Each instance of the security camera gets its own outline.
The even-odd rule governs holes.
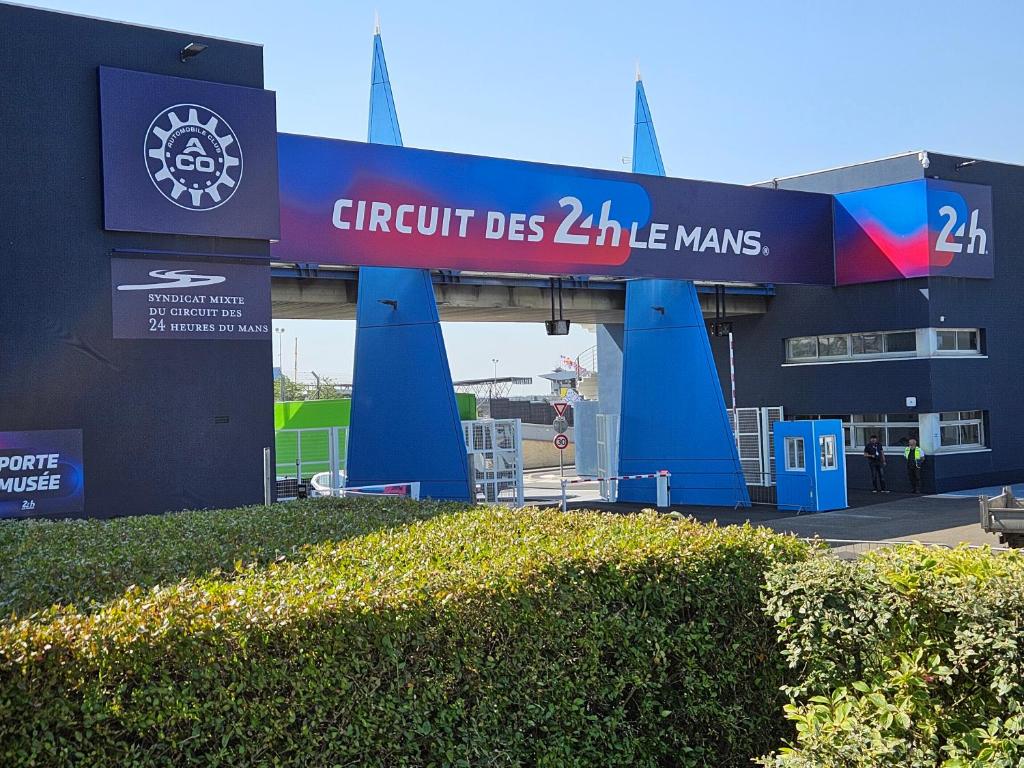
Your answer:
[[[929,168],[930,164],[930,160],[927,151],[920,151],[917,156],[920,163],[924,169]]]

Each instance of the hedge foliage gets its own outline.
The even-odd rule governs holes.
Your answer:
[[[965,768],[1024,766],[1024,556],[1018,552],[995,553],[986,549],[939,550],[912,545],[879,552],[853,562],[826,557],[782,567],[769,575],[766,606],[778,622],[785,655],[799,682],[788,689],[791,699],[786,711],[796,727],[796,742],[761,763],[776,768],[875,768],[879,766]]]
[[[9,766],[559,766],[622,765],[740,766],[778,744],[785,725],[782,715],[784,668],[773,624],[757,605],[768,569],[804,559],[807,548],[793,539],[750,527],[720,529],[649,514],[625,517],[585,513],[477,508],[307,548],[302,558],[242,567],[232,579],[204,575],[148,590],[136,588],[90,612],[58,608],[0,627],[0,765]],[[354,517],[373,513],[374,499],[345,508]]]
[[[83,610],[121,594],[130,586],[150,587],[219,570],[222,578],[233,578],[238,563],[265,564],[282,558],[303,559],[308,545],[362,535],[383,527],[391,527],[464,509],[462,505],[433,503],[421,505],[398,499],[383,503],[352,504],[354,500],[322,499],[286,504],[108,520],[24,521],[0,523],[0,618],[14,613],[22,616],[55,603],[76,604]]]

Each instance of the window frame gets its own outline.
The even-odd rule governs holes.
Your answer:
[[[820,471],[838,471],[838,459],[836,442],[836,435],[832,434],[819,436],[819,455]],[[827,450],[827,445],[831,445],[831,451]],[[832,459],[829,464],[828,458]]]
[[[803,436],[795,435],[788,435],[784,437],[784,469],[788,472],[806,472],[806,452],[805,440]],[[795,457],[799,459],[799,465],[792,463]]]
[[[932,329],[934,353],[937,356],[966,357],[982,355],[982,328],[941,327]],[[953,335],[954,349],[941,349],[939,343],[940,334],[948,333]],[[960,346],[960,334],[974,334],[975,346],[964,348]]]
[[[972,409],[963,411],[949,411],[939,412],[939,449],[952,451],[959,450],[967,450],[987,448],[985,429],[985,411],[981,409]],[[976,427],[978,434],[978,442],[963,442],[964,431],[965,427]],[[958,440],[954,443],[946,443],[943,438],[943,429],[957,427]],[[957,418],[943,419],[944,414],[957,414]],[[972,414],[977,413],[976,417],[965,417],[964,414]]]
[[[901,358],[912,358],[918,355],[916,329],[895,329],[897,330],[862,331],[843,333],[827,333],[784,338],[785,364],[801,364],[829,362],[867,361],[871,360]],[[888,337],[897,334],[914,334],[915,344],[913,350],[888,351]],[[855,337],[878,336],[883,351],[855,352]],[[822,354],[822,339],[844,339],[845,353],[839,354]],[[815,344],[815,355],[793,356],[793,342],[806,342],[812,340]]]

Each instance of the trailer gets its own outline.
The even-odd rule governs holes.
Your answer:
[[[979,502],[981,527],[987,532],[998,534],[1000,542],[1011,548],[1024,549],[1024,502],[1016,498],[1010,486],[1004,486],[1001,494],[993,497],[979,496]]]

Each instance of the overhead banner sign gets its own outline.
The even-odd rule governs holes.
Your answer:
[[[44,430],[40,431],[0,432],[0,518],[42,514],[53,515],[72,515],[84,512],[84,468],[81,430]]]
[[[833,285],[832,199],[830,195],[620,173],[284,134],[279,136],[281,239],[271,250],[275,261],[358,266],[414,267],[501,272],[816,284]]]
[[[930,179],[912,181],[835,195],[835,256],[837,285],[933,276],[946,277],[992,278],[994,273],[992,194],[989,186]]]
[[[111,262],[113,337],[118,339],[265,340],[270,338],[271,316],[270,265],[255,265],[209,261],[195,262],[153,259],[113,258]]]
[[[276,100],[273,91],[103,67],[99,68],[102,133],[104,227],[110,230],[200,235],[271,240],[279,238]]]

